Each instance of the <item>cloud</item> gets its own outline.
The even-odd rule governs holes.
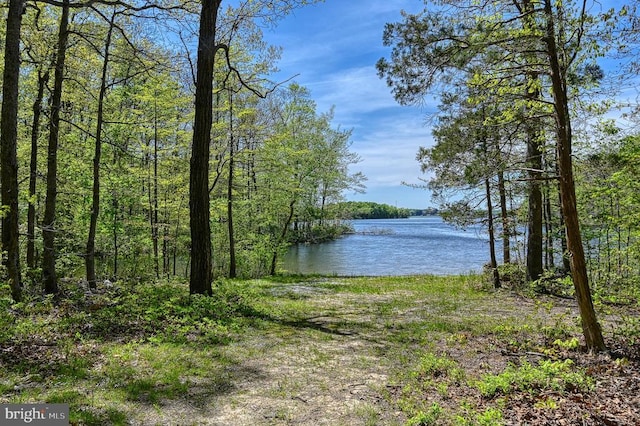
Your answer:
[[[353,121],[355,116],[371,113],[386,108],[393,108],[398,106],[392,97],[385,83],[379,79],[374,66],[361,67],[344,69],[339,72],[327,74],[323,79],[305,84],[311,91],[317,103],[321,110],[335,105],[340,115]]]
[[[400,9],[416,12],[425,5],[414,0],[327,0],[321,3],[299,9],[281,23],[273,32],[266,34],[269,43],[284,47],[282,58],[278,65],[282,72],[273,78],[281,80],[297,75],[296,81],[310,90],[319,112],[326,112],[335,106],[334,125],[353,130],[351,150],[363,159],[353,167],[352,171],[362,171],[367,177],[368,193],[372,196],[391,197],[401,205],[408,205],[401,197],[410,197],[417,191],[401,186],[402,181],[417,183],[422,174],[415,158],[418,148],[432,144],[431,131],[425,124],[425,116],[434,106],[429,104],[426,109],[404,107],[397,104],[385,82],[378,77],[375,64],[380,57],[387,56],[390,50],[382,45],[382,34],[385,23],[401,20]],[[420,193],[421,199],[429,198]]]
[[[360,155],[363,161],[354,167],[363,172],[369,178],[369,186],[391,186],[406,182],[416,183],[421,175],[420,166],[416,159],[416,154],[420,146],[430,146],[433,142],[428,128],[423,127],[417,117],[390,117],[379,121],[375,126],[354,136],[352,149]]]

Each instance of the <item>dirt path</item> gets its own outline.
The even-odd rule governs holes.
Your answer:
[[[241,374],[235,374],[238,380],[235,391],[218,399],[217,403],[220,409],[213,417],[213,425],[346,425],[402,424],[404,417],[388,405],[382,394],[389,379],[389,363],[384,357],[385,330],[375,312],[375,306],[381,297],[374,295],[326,295],[307,286],[293,287],[293,293],[300,293],[309,298],[307,302],[315,308],[313,313],[285,329],[289,335],[271,336],[265,340],[264,336],[241,343],[240,352],[246,351],[252,355],[239,367]],[[230,347],[230,352],[238,352],[238,347]]]
[[[219,408],[213,418],[213,425],[272,425],[353,425],[376,424],[391,424],[402,416],[389,409],[380,392],[389,378],[382,359],[364,342],[356,335],[333,335],[328,338],[320,336],[314,340],[293,338],[286,342],[265,345],[258,341],[247,343],[256,347],[262,346],[263,350],[240,366],[241,373],[236,375],[236,387],[233,392],[217,399],[216,404]]]
[[[235,361],[227,368],[228,380],[216,395],[207,395],[210,383],[205,383],[192,389],[194,399],[205,395],[207,402],[195,405],[172,400],[160,410],[146,417],[142,423],[234,426],[253,425],[346,425],[401,425],[406,420],[402,413],[389,406],[383,395],[389,379],[389,363],[385,358],[385,330],[375,311],[375,304],[381,296],[370,295],[362,296],[339,294],[324,295],[321,289],[315,291],[302,287],[296,291],[304,292],[305,302],[314,307],[309,316],[278,328],[277,333],[256,333],[255,337],[225,346],[223,356]]]
[[[551,332],[566,333],[577,315],[573,301],[556,300],[552,303],[527,299],[506,293],[480,296],[420,293],[424,300],[416,300],[417,293],[399,290],[378,294],[327,291],[320,286],[302,283],[271,288],[274,292],[283,291],[275,300],[274,312],[282,305],[282,316],[267,319],[268,325],[243,335],[242,339],[220,348],[220,358],[226,360],[218,383],[190,378],[189,395],[183,399],[163,402],[154,411],[138,416],[141,424],[241,426],[258,425],[360,425],[397,426],[407,424],[406,414],[388,401],[399,400],[407,391],[398,375],[412,366],[420,369],[420,355],[430,351],[452,360],[468,380],[501,372],[513,361],[536,362],[547,356],[529,348],[543,347]],[[586,394],[548,393],[535,398],[526,392],[511,395],[503,401],[501,422],[484,424],[518,425],[523,424],[604,424],[631,425],[640,419],[640,403],[636,392],[625,389],[640,389],[637,363],[622,364],[608,357],[597,357],[574,351],[569,355],[593,377],[597,402]],[[477,389],[446,377],[444,382],[437,374],[419,380],[432,384],[417,391],[426,408],[432,403],[452,412],[460,412],[460,404],[465,401],[481,413],[497,404],[494,400],[481,398]],[[287,311],[286,303],[297,303],[297,309]],[[453,424],[450,417],[442,422],[427,424]],[[629,394],[623,404],[619,398],[622,393]],[[485,333],[485,324],[491,324],[492,332]],[[604,418],[616,421],[602,423]]]

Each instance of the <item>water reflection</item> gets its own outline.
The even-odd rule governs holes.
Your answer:
[[[489,259],[488,239],[486,233],[478,227],[466,230],[461,230],[444,223],[439,216],[405,218],[403,219],[365,220],[352,221],[357,234],[345,236],[335,241],[313,245],[299,245],[291,247],[283,260],[283,268],[290,272],[301,273],[315,273],[345,275],[394,275],[435,274],[440,275],[479,272]]]

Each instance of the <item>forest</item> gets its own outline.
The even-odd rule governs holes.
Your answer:
[[[13,191],[6,190],[4,227],[7,276],[15,300],[20,300],[21,282],[44,286],[46,293],[57,294],[59,277],[84,277],[91,288],[99,280],[137,277],[145,279],[187,275],[193,263],[190,254],[197,250],[189,228],[199,213],[208,212],[206,239],[213,242],[208,281],[215,277],[254,277],[275,272],[277,258],[288,243],[287,234],[295,222],[310,226],[324,222],[329,204],[341,200],[345,189],[361,190],[364,176],[347,171],[359,158],[349,150],[351,133],[332,125],[332,111],[318,112],[308,90],[294,83],[269,81],[269,71],[276,67],[277,48],[264,45],[258,25],[259,5],[249,1],[238,9],[221,9],[215,28],[218,53],[212,66],[206,152],[197,152],[196,133],[200,132],[198,102],[194,103],[197,34],[191,28],[178,26],[181,19],[195,20],[196,4],[53,4],[34,2],[23,17],[19,40],[19,72],[9,71],[9,50],[5,51],[5,73],[19,78],[13,133],[4,131],[7,155],[14,144],[14,158],[3,161],[3,171],[12,173]],[[200,206],[193,198],[197,188],[204,190],[205,206]],[[204,171],[204,188],[196,184],[203,178],[195,171]],[[282,3],[281,14],[293,6]]]
[[[590,394],[614,373],[637,378],[638,302],[640,295],[640,138],[635,98],[621,96],[635,89],[639,71],[637,2],[526,0],[426,2],[422,14],[402,12],[401,20],[379,29],[389,54],[374,65],[400,105],[421,106],[429,96],[439,99],[438,110],[432,117],[434,145],[415,148],[424,181],[438,207],[416,210],[372,202],[346,202],[346,192],[364,192],[367,177],[355,170],[360,158],[352,148],[352,132],[334,123],[334,110],[319,111],[310,90],[291,79],[275,80],[281,49],[264,42],[262,30],[315,0],[163,1],[10,0],[3,9],[2,114],[0,118],[0,174],[2,233],[0,304],[0,363],[8,374],[0,380],[0,402],[70,402],[74,424],[127,424],[141,406],[157,408],[160,418],[137,418],[141,424],[161,424],[184,412],[166,414],[169,404],[194,393],[199,402],[235,391],[232,381],[256,372],[238,359],[294,359],[301,350],[329,372],[354,336],[375,335],[375,348],[336,380],[358,377],[361,367],[372,377],[393,377],[388,384],[366,382],[367,392],[385,388],[368,410],[351,416],[374,419],[363,424],[396,424],[384,416],[396,409],[403,424],[503,424],[506,411],[517,418],[523,405],[550,409],[568,394]],[[279,260],[292,243],[326,241],[348,231],[348,219],[400,218],[418,214],[437,214],[460,227],[481,223],[488,231],[490,260],[483,275],[468,277],[352,278],[290,276],[279,271]],[[517,367],[501,358],[471,379],[474,365],[455,366],[447,356],[470,349],[471,342],[486,351],[501,346],[503,357],[522,357]],[[311,401],[280,380],[277,389],[263,390],[270,398]],[[482,319],[466,312],[477,302],[489,312],[502,309],[490,303],[493,297],[512,311]],[[467,386],[480,403],[452,403]],[[549,374],[536,383],[516,384],[526,374]],[[598,411],[588,424],[618,424]],[[87,391],[113,403],[83,402]],[[263,418],[291,421],[284,409]],[[495,385],[508,372],[518,377],[507,386]],[[408,300],[429,301],[441,315]],[[566,300],[576,301],[564,314],[557,312]],[[637,408],[631,407],[626,419],[640,419]],[[292,335],[311,343],[293,347]],[[584,354],[608,354],[611,358],[595,360]],[[334,386],[323,382],[309,394]],[[384,374],[373,371],[372,365],[384,365]],[[511,296],[527,298],[523,308]]]

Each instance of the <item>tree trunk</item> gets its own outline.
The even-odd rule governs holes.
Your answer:
[[[529,119],[534,122],[527,126],[527,166],[529,170],[528,197],[529,208],[528,213],[527,252],[527,259],[526,266],[527,278],[530,282],[539,279],[543,272],[543,204],[541,186],[542,160],[542,151],[540,147],[540,133],[538,123],[533,119]],[[533,101],[537,101],[540,96],[538,85],[538,75],[529,75],[527,78],[528,85],[527,90],[527,97]]]
[[[212,265],[209,194],[209,163],[212,121],[212,98],[214,62],[217,49],[216,42],[216,30],[217,14],[222,0],[202,0],[199,34],[195,102],[195,111],[191,160],[190,161],[190,216],[191,248],[190,293],[212,295]]]
[[[562,183],[558,182],[558,196],[560,204],[560,220],[559,227],[561,231],[560,239],[561,249],[562,256],[563,268],[567,273],[571,271],[570,259],[567,244],[567,234],[566,230],[564,214],[564,210],[562,206],[562,195],[561,184]],[[557,174],[560,173],[558,168]],[[597,253],[600,253],[599,249]]]
[[[7,252],[7,256],[3,260],[3,264],[6,268],[8,281],[10,286],[13,299],[19,302],[22,298],[22,289],[20,268],[19,237],[18,185],[17,140],[17,125],[20,64],[20,37],[22,20],[25,4],[24,0],[10,0],[6,26],[2,99],[2,109],[0,121],[0,158],[1,164],[0,181],[2,206],[8,209],[2,217],[2,250]]]
[[[501,169],[498,173],[498,185],[500,200],[501,214],[503,233],[502,231],[503,251],[503,263],[508,265],[511,261],[511,253],[510,244],[511,230],[507,204],[506,189],[504,179],[504,174]]]
[[[150,220],[153,247],[154,263],[156,278],[160,278],[159,263],[159,250],[158,241],[159,237],[158,220],[158,137],[157,106],[157,99],[154,99],[154,140],[153,163],[153,196],[151,201],[150,199],[151,209],[150,214],[151,222]],[[151,194],[151,183],[150,181],[149,190]]]
[[[494,223],[493,216],[493,208],[492,204],[490,182],[488,178],[485,181],[487,208],[489,238],[490,258],[490,266],[492,273],[494,288],[500,288],[501,286],[499,272],[497,266],[495,243]]]
[[[169,227],[170,222],[170,218],[168,206],[168,194],[169,192],[167,188],[164,193],[164,213],[163,215],[164,219],[163,233],[162,252],[163,266],[162,270],[164,275],[168,278],[169,276],[169,271],[170,267],[168,253]]]
[[[553,226],[553,219],[550,196],[550,189],[548,183],[545,187],[544,205],[545,219],[545,232],[546,236],[545,241],[546,265],[548,269],[555,269],[554,249]]]
[[[595,351],[605,351],[606,347],[596,315],[590,291],[578,217],[575,189],[572,166],[572,135],[565,77],[559,61],[556,40],[554,19],[551,0],[544,0],[544,7],[546,22],[546,35],[545,39],[550,66],[556,123],[558,162],[562,204],[572,276],[581,317],[582,328],[587,349]]]
[[[235,148],[234,144],[233,113],[233,102],[232,91],[229,89],[229,139],[229,166],[227,192],[227,221],[229,241],[229,278],[236,278],[237,273],[236,268],[236,261],[235,238],[233,216],[233,178],[235,162],[234,163]]]
[[[40,120],[42,109],[42,102],[44,95],[44,90],[49,78],[48,69],[43,75],[39,70],[38,81],[38,89],[36,99],[33,105],[33,118],[31,136],[30,172],[29,183],[29,201],[27,223],[27,251],[26,258],[28,269],[36,269],[35,231],[36,217],[36,200],[37,172],[38,144],[40,124]]]
[[[112,228],[113,232],[112,236],[113,248],[113,280],[117,279],[118,273],[119,252],[118,237],[118,215],[119,205],[116,192],[114,190],[112,203],[113,213],[113,224]]]
[[[113,13],[111,18],[110,25],[105,42],[101,79],[98,101],[98,106],[96,122],[95,149],[94,148],[93,171],[92,206],[91,210],[89,232],[86,247],[85,261],[86,277],[90,289],[96,289],[95,257],[95,239],[100,206],[100,170],[102,135],[102,131],[104,116],[104,100],[106,95],[107,85],[106,81],[108,72],[109,54],[112,33],[114,25],[115,13]]]
[[[55,261],[56,261],[55,244],[55,224],[57,189],[57,155],[59,136],[60,113],[66,51],[68,36],[69,6],[69,0],[63,0],[62,11],[60,21],[54,80],[54,87],[51,99],[51,105],[48,147],[46,194],[45,209],[43,219],[43,271],[44,291],[49,294],[57,294],[59,290],[57,280]]]

